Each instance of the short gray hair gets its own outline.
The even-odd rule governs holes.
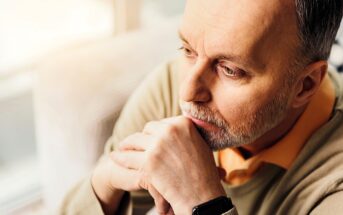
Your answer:
[[[343,0],[295,0],[295,4],[298,24],[300,44],[300,57],[307,62],[311,62],[321,60],[327,60],[330,54],[331,48],[336,36],[342,18],[343,10]]]

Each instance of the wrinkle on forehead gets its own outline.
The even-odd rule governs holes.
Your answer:
[[[293,41],[297,30],[295,25],[296,21],[294,1],[288,0],[217,0],[213,1],[207,0],[188,0],[187,3],[183,23],[187,26],[180,26],[190,34],[189,38],[192,45],[196,46],[195,49],[202,49],[206,55],[210,56],[219,50],[230,50],[230,52],[235,52],[243,57],[249,57],[266,64],[271,55],[280,54],[278,51],[294,46],[295,41]],[[290,37],[285,37],[285,35],[290,35]],[[187,22],[191,23],[190,27]],[[260,54],[263,50],[263,55]]]

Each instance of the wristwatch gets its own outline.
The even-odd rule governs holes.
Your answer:
[[[233,209],[236,211],[230,199],[225,196],[221,196],[221,197],[216,198],[204,203],[194,207],[192,211],[192,215],[215,215],[232,214],[229,212]]]

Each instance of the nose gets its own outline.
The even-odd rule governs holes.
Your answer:
[[[205,103],[210,101],[211,99],[211,93],[210,89],[211,79],[211,75],[208,70],[209,67],[207,62],[199,62],[191,67],[188,71],[184,71],[186,74],[183,80],[182,81],[180,89],[180,99],[186,102],[190,102]]]

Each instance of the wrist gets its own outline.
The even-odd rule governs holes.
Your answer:
[[[181,200],[183,201],[173,206],[173,208],[176,214],[183,214],[186,210],[190,215],[192,212],[193,208],[197,206],[217,198],[222,196],[226,196],[225,190],[224,190],[221,185],[218,189],[206,190],[203,191],[195,195],[193,194],[191,198],[185,199]]]
[[[91,179],[91,183],[93,190],[93,191],[99,202],[104,212],[104,214],[114,214],[117,210],[118,208],[125,191],[118,189],[112,188],[108,186],[105,185],[100,181],[93,175]]]

